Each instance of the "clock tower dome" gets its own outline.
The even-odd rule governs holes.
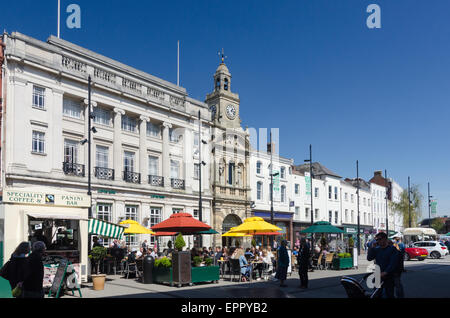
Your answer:
[[[237,128],[241,127],[241,120],[239,114],[239,106],[240,102],[238,94],[231,92],[231,75],[224,61],[225,58],[222,53],[222,62],[218,67],[214,75],[214,91],[208,95],[207,93],[206,102],[211,111],[212,121],[214,121],[215,125],[224,128]]]

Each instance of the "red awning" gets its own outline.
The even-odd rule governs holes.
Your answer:
[[[175,232],[185,234],[190,234],[210,229],[210,226],[194,218],[191,214],[187,213],[178,213],[172,215],[167,219],[150,228],[156,233],[161,232]]]

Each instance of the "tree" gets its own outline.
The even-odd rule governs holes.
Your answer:
[[[410,213],[409,215],[408,195],[408,191],[404,190],[401,195],[400,201],[398,203],[392,202],[390,204],[391,208],[395,213],[399,213],[403,218],[403,225],[405,228],[409,227],[409,219],[411,214],[411,227],[417,226],[419,218],[421,214],[421,208],[423,197],[423,195],[421,194],[417,185],[413,185],[411,188],[411,192],[410,197],[411,201],[410,208]]]
[[[187,245],[186,244],[181,233],[180,232],[176,238],[175,243],[175,247],[178,251],[182,251],[183,247]]]
[[[443,233],[445,229],[445,223],[439,218],[437,218],[432,221],[431,222],[431,227],[436,230],[437,233]]]

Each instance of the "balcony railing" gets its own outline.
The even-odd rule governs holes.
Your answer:
[[[174,189],[180,189],[184,190],[185,188],[185,180],[180,179],[176,179],[172,178],[171,181],[171,187]]]
[[[141,177],[140,173],[137,173],[128,171],[124,171],[124,181],[132,183],[137,183],[137,184],[141,183]]]
[[[81,164],[72,163],[68,162],[63,162],[63,172],[67,175],[72,175],[80,177],[84,177],[85,175],[85,166]]]
[[[150,185],[155,186],[164,187],[164,177],[159,176],[149,175],[148,178],[149,178],[148,181]]]
[[[108,180],[114,180],[114,169],[105,168],[101,167],[95,167],[95,177],[99,179]]]

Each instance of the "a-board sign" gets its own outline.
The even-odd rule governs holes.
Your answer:
[[[61,259],[60,263],[59,261],[59,266],[54,278],[53,283],[50,289],[50,294],[54,294],[57,298],[59,296],[59,292],[64,281],[68,264],[68,260],[66,259]]]

